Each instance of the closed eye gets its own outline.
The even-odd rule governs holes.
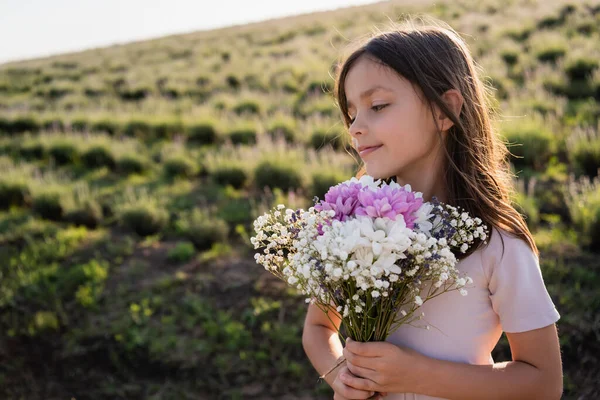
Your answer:
[[[370,108],[375,111],[379,111],[389,105],[387,104],[382,104],[378,105],[375,105]]]
[[[372,110],[376,112],[377,112],[388,106],[390,104],[382,104],[378,105],[375,105],[371,107]],[[356,119],[349,116],[349,122],[351,125],[354,121]]]

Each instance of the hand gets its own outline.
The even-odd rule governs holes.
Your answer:
[[[332,388],[334,391],[334,400],[366,399],[378,400],[384,397],[387,393],[378,394],[378,396],[373,398],[374,392],[372,391],[359,390],[351,387],[347,385],[340,380],[341,376],[357,377],[352,374],[349,370],[346,365],[340,367],[335,379],[332,384]]]
[[[385,393],[393,392],[406,393],[417,393],[418,383],[422,374],[421,369],[422,361],[424,356],[411,349],[400,347],[388,342],[357,342],[348,338],[343,353],[346,360],[345,366],[352,374],[344,374],[340,371],[337,377],[343,384],[357,390]]]

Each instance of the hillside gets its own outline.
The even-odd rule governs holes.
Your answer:
[[[305,208],[314,196],[355,173],[358,166],[331,94],[335,65],[355,42],[409,14],[425,13],[450,23],[467,41],[487,83],[494,88],[495,105],[500,113],[499,131],[510,145],[518,190],[514,200],[526,216],[541,251],[541,265],[549,291],[562,316],[559,322],[565,377],[565,399],[600,398],[600,203],[600,1],[582,0],[428,1],[395,1],[164,38],[0,65],[0,360],[0,397],[8,399],[331,399],[329,386],[317,383],[317,375],[304,354],[300,340],[306,308],[304,298],[275,279],[254,262],[250,241],[253,219],[277,203]],[[511,359],[505,337],[493,352],[496,361]]]

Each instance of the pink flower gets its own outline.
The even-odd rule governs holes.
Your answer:
[[[402,215],[407,227],[411,229],[414,227],[414,222],[417,218],[416,213],[423,203],[423,199],[415,196],[413,192],[407,190],[402,187],[397,188],[393,188],[389,186],[384,186],[376,190],[363,190],[358,193],[358,204],[355,210],[355,215],[368,216],[372,218],[383,217],[395,220],[398,215]]]
[[[325,195],[325,199],[315,205],[316,211],[331,210],[335,211],[334,219],[344,221],[355,214],[355,209],[358,203],[358,194],[364,187],[359,183],[344,182],[335,186],[331,187]]]

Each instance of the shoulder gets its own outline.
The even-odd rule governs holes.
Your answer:
[[[484,272],[489,279],[496,269],[506,265],[506,267],[515,267],[521,265],[537,266],[539,262],[537,254],[531,249],[526,241],[501,228],[493,227],[488,238],[487,243],[481,249],[481,259]]]

